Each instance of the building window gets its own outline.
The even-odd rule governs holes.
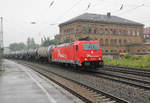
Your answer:
[[[108,52],[108,50],[105,50],[105,52]]]
[[[132,31],[132,35],[135,36],[135,31]]]
[[[121,46],[122,45],[121,40],[120,38],[119,42],[119,46]]]
[[[109,34],[109,30],[107,29],[105,29],[105,34]]]
[[[113,52],[113,50],[110,51]]]
[[[110,44],[112,46],[116,46],[117,40],[115,39],[111,39]]]
[[[95,38],[95,40],[98,40],[98,38]]]
[[[76,34],[79,33],[78,27],[76,30]]]
[[[121,30],[118,30],[118,34],[121,35]]]
[[[86,34],[86,28],[84,26],[82,32],[84,34]]]
[[[129,36],[131,34],[129,30],[128,33]]]
[[[103,46],[104,45],[103,40],[104,39],[100,39],[100,45]]]
[[[114,40],[114,46],[118,45],[117,44],[117,40],[115,38]]]
[[[124,40],[124,45],[127,45],[127,40]]]
[[[139,36],[139,31],[137,31],[137,36]]]
[[[130,31],[130,35],[132,35],[132,31]]]
[[[124,29],[123,31],[123,35],[126,35],[126,31]]]
[[[95,35],[97,33],[97,29],[95,27],[94,32]]]
[[[110,34],[113,34],[113,30],[111,28],[110,30]]]
[[[91,28],[88,28],[88,32],[90,35],[91,32]]]
[[[119,30],[116,30],[116,34],[119,35],[120,34]]]
[[[114,36],[116,34],[116,30],[114,28],[113,32]]]
[[[104,34],[104,31],[101,27],[100,32],[100,34]]]
[[[105,45],[108,46],[108,39],[105,40]]]
[[[113,40],[111,39],[110,41],[110,45],[113,46]]]

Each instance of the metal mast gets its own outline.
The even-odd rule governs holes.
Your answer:
[[[0,49],[3,49],[3,17],[0,17],[1,23],[1,24],[0,37]]]

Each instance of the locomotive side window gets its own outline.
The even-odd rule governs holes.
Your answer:
[[[76,52],[78,49],[78,45],[76,45]]]
[[[95,43],[91,43],[89,44],[83,44],[83,49],[86,50],[99,50],[100,48],[99,49],[99,44]]]

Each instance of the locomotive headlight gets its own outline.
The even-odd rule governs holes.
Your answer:
[[[101,60],[101,58],[98,58],[98,60]]]
[[[85,58],[86,61],[89,59]]]

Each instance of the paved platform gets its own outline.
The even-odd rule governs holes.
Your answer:
[[[0,103],[83,103],[82,101],[65,90],[51,81],[39,74],[40,73],[35,72],[29,68],[22,65],[9,60],[3,60],[3,65],[2,63],[3,71],[0,71]]]

